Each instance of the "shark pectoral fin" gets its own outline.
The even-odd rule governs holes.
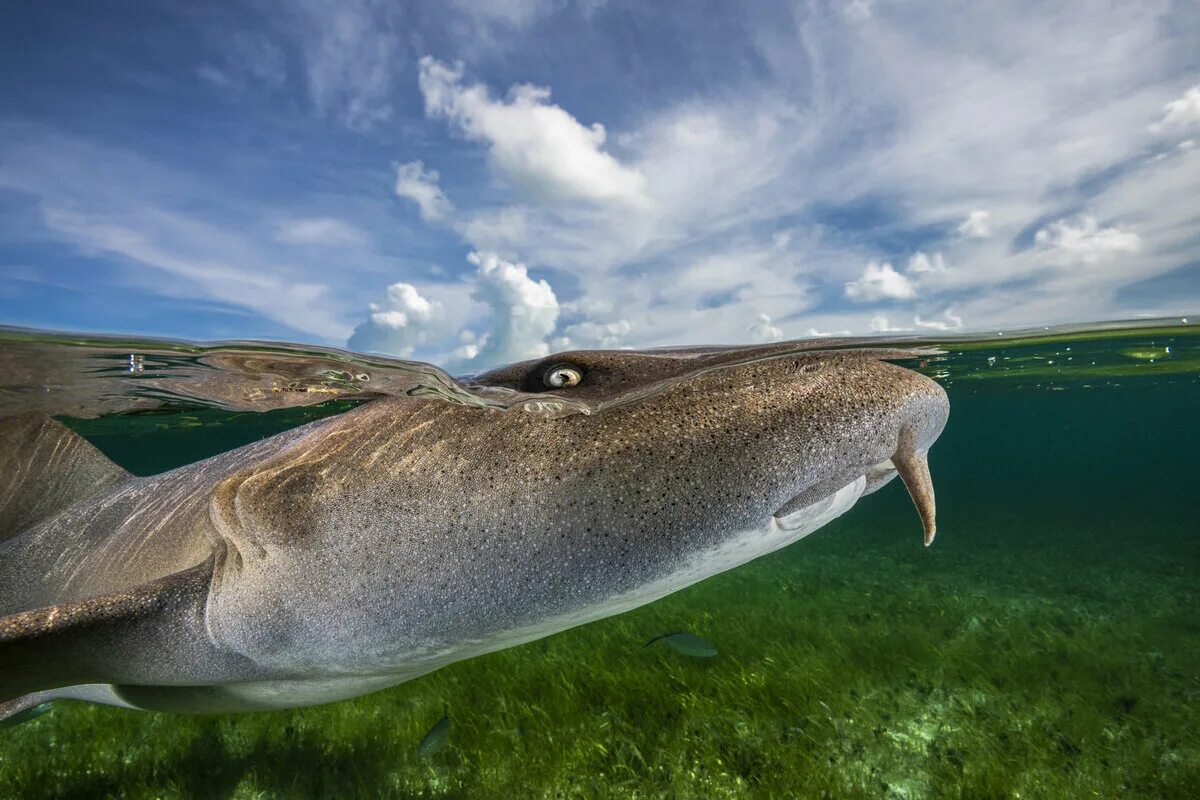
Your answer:
[[[21,711],[28,703],[16,702],[28,695],[40,695],[39,703],[55,696],[54,690],[86,684],[137,683],[156,684],[200,683],[209,678],[219,680],[237,675],[238,658],[219,652],[211,643],[205,628],[205,608],[213,571],[213,557],[198,566],[114,593],[0,617],[0,716]]]
[[[41,520],[83,499],[129,478],[130,474],[115,464],[83,438],[52,418],[42,415],[25,414],[0,419],[0,470],[6,477],[0,489],[0,543],[8,539]]]
[[[894,465],[916,507],[924,529],[924,546],[931,546],[936,534],[935,505],[934,490],[927,459],[927,453],[896,453],[891,460]]]

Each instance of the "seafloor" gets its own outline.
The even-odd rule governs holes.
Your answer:
[[[448,668],[392,690],[321,708],[235,716],[183,717],[63,703],[42,717],[0,732],[0,798],[580,797],[1033,798],[1196,798],[1200,792],[1200,528],[1197,509],[1198,385],[1193,376],[1168,384],[1133,381],[1103,388],[978,388],[965,380],[951,387],[952,421],[930,457],[939,503],[939,537],[931,549],[922,548],[919,522],[901,486],[891,485],[806,541],[628,614]],[[154,469],[249,435],[228,415],[201,411],[164,434],[142,419],[134,437],[114,421],[80,424],[118,456]],[[717,645],[716,658],[693,659],[645,641],[674,629],[692,631]],[[452,727],[443,747],[424,758],[417,750],[423,735],[448,711]]]

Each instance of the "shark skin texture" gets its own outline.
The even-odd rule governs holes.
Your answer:
[[[348,698],[400,683],[456,661],[516,645],[633,608],[790,544],[850,510],[857,500],[899,475],[915,502],[927,546],[935,534],[934,494],[926,457],[949,417],[948,397],[934,381],[887,361],[915,355],[902,349],[810,350],[773,346],[561,353],[463,379],[466,386],[537,393],[578,403],[593,412],[555,416],[482,408],[420,397],[389,396],[158,476],[132,478],[56,421],[17,417],[0,421],[9,481],[0,500],[0,655],[0,720],[62,697],[141,709],[205,713],[304,706]]]

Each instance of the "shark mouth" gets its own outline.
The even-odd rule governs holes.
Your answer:
[[[931,545],[936,535],[936,516],[934,490],[925,452],[900,453],[869,468],[863,476],[864,486],[863,494],[871,493],[895,476],[899,475],[917,509],[923,528],[925,547]],[[800,520],[820,511],[816,507],[831,500],[833,495],[798,508],[800,497],[787,504],[774,515],[774,523],[783,530],[797,526]]]

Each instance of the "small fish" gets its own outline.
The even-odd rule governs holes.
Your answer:
[[[451,722],[448,713],[434,725],[422,739],[417,749],[420,756],[426,758],[430,757],[442,749],[449,735]]]
[[[704,638],[688,632],[673,632],[656,637],[645,643],[647,647],[656,642],[661,641],[673,650],[683,655],[695,658],[709,658],[717,656],[717,650],[713,644]]]
[[[0,729],[12,727],[36,718],[53,710],[51,701],[30,707],[0,721]]]

